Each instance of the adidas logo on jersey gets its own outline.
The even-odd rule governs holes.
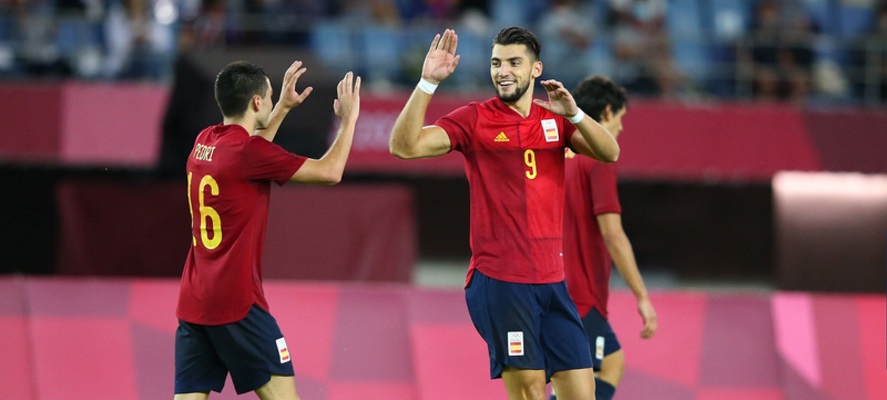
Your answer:
[[[510,142],[510,139],[506,136],[504,132],[500,132],[494,139],[494,142]]]

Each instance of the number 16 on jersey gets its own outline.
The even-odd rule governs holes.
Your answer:
[[[205,195],[207,186],[210,188],[210,195],[215,196],[219,196],[219,186],[215,179],[209,175],[205,175],[200,180],[198,186],[198,199],[200,223],[200,236],[202,245],[209,250],[217,248],[221,242],[222,238],[221,218],[218,212],[211,207],[206,205]],[[191,215],[192,225],[192,233],[193,235],[194,217],[193,205],[191,193],[192,171],[187,174],[189,211]],[[197,238],[192,235],[192,245],[197,246]],[[209,220],[211,227],[207,230],[207,221]],[[210,229],[212,233],[210,236]]]

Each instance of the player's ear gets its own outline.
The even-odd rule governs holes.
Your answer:
[[[613,113],[612,106],[608,104],[603,111],[601,117],[601,122],[607,122],[611,120],[613,116]]]
[[[543,69],[543,64],[541,60],[538,60],[533,63],[532,76],[533,78],[537,78],[541,76]]]
[[[253,111],[258,111],[261,109],[261,105],[262,99],[260,96],[256,95],[255,94],[252,98],[251,105],[253,109]]]

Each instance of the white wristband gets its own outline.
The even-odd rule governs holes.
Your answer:
[[[433,94],[436,90],[438,86],[438,84],[434,84],[428,81],[423,78],[421,78],[418,84],[418,88],[424,92],[428,94]]]
[[[580,108],[578,112],[578,113],[571,117],[567,117],[567,118],[571,123],[576,124],[577,124],[583,120],[585,116],[585,114]]]

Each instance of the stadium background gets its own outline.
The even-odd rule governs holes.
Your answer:
[[[387,155],[387,134],[414,81],[428,41],[443,26],[456,26],[464,61],[433,101],[428,122],[459,105],[490,96],[486,74],[489,39],[500,26],[522,24],[542,33],[557,3],[538,0],[472,2],[346,1],[197,2],[153,0],[146,2],[0,2],[0,219],[0,399],[95,398],[151,399],[171,395],[175,289],[189,239],[181,169],[197,130],[219,121],[212,97],[212,74],[234,58],[262,64],[276,78],[294,58],[305,60],[309,70],[299,84],[316,86],[310,99],[290,115],[278,140],[288,149],[315,157],[323,153],[335,123],[330,107],[335,80],[351,67],[367,78],[357,134],[343,184],[332,188],[288,187],[274,189],[265,260],[269,299],[291,345],[302,397],[316,399],[389,398],[393,399],[504,398],[500,384],[486,379],[483,345],[468,321],[460,288],[468,259],[468,193],[459,155],[407,163]],[[620,397],[667,399],[881,399],[887,397],[887,328],[884,291],[887,247],[887,119],[878,68],[858,57],[887,47],[873,27],[883,4],[865,0],[779,0],[786,23],[803,14],[816,23],[809,41],[817,65],[838,72],[844,86],[815,74],[803,98],[763,99],[732,50],[753,40],[754,2],[670,0],[663,18],[671,61],[683,77],[676,89],[648,84],[654,77],[623,82],[635,88],[622,144],[620,193],[625,213],[623,220],[660,315],[661,331],[652,341],[638,341],[639,319],[624,284],[615,278],[613,321],[626,347],[628,363]],[[588,14],[593,40],[578,51],[589,64],[546,63],[546,70],[569,85],[587,72],[619,73],[621,66],[612,51],[618,40],[604,1],[580,1],[570,5]],[[115,40],[140,23],[153,33],[122,48]],[[141,21],[119,21],[120,12],[140,5]],[[557,37],[542,37],[544,49],[558,56]]]

